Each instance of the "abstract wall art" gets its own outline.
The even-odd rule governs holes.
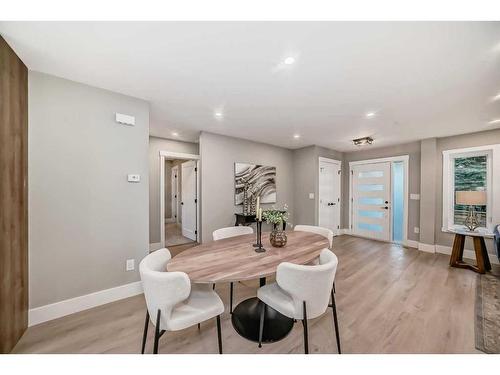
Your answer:
[[[246,188],[246,195],[249,200],[253,196],[258,197],[259,195],[261,203],[276,203],[276,167],[266,166],[244,163],[235,163],[235,205],[242,205]]]

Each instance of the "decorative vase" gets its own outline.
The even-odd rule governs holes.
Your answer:
[[[273,247],[283,247],[286,245],[287,241],[287,236],[285,231],[277,228],[280,228],[276,225],[274,225],[274,227],[271,233],[270,234],[270,242]]]

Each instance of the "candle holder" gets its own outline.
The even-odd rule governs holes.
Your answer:
[[[260,252],[265,252],[266,250],[262,245],[262,222],[261,220],[257,220],[257,243],[253,245],[255,248],[255,252],[262,253]]]

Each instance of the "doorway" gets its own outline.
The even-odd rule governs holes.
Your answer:
[[[389,242],[402,243],[407,240],[408,192],[408,156],[369,160],[350,163],[350,229],[352,234],[364,237]]]
[[[334,235],[338,235],[340,230],[340,207],[341,185],[341,162],[336,160],[321,157],[319,158],[318,193],[318,225],[322,227],[327,228],[333,231]]]
[[[199,180],[198,168],[199,162],[198,155],[172,153],[165,151],[160,151],[160,163],[161,167],[160,176],[160,227],[160,239],[162,246],[169,247],[197,242],[199,237]]]

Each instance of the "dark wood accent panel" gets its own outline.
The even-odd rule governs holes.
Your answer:
[[[28,133],[28,69],[0,35],[0,353],[9,353],[26,329],[28,322],[28,201],[27,191]]]

